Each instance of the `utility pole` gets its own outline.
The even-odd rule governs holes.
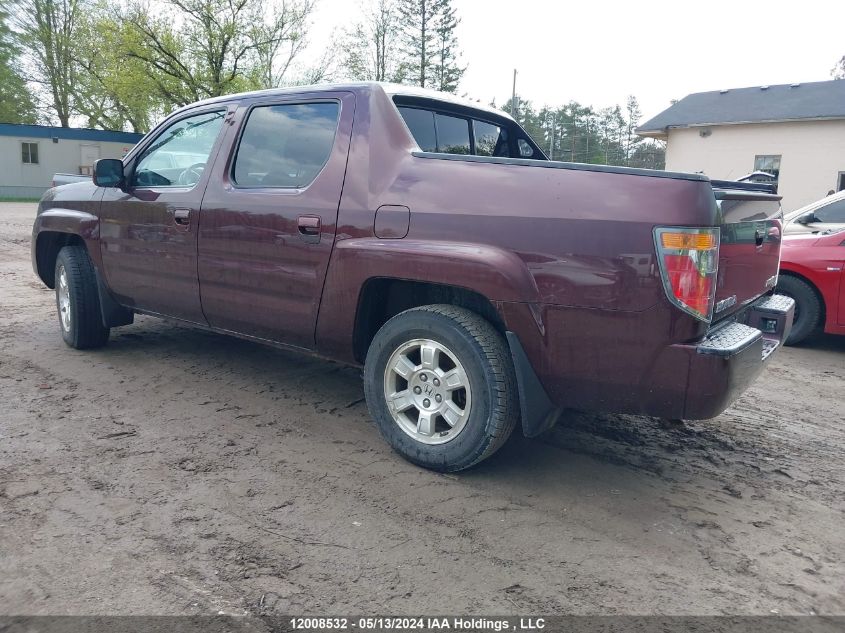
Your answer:
[[[554,146],[556,130],[556,113],[552,113],[551,124],[551,129],[549,149],[549,156],[550,160],[554,160]]]
[[[513,86],[511,106],[511,113],[512,117],[516,120],[517,116],[516,112],[517,110],[516,82],[517,76],[517,69],[514,69],[513,76]]]

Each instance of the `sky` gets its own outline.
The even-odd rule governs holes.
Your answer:
[[[458,91],[473,99],[502,104],[511,96],[513,70],[517,68],[517,92],[538,106],[564,104],[571,100],[598,108],[625,103],[628,95],[636,95],[645,121],[689,93],[720,89],[828,80],[833,66],[845,53],[845,3],[840,0],[763,1],[617,0],[453,0],[461,20],[458,36],[466,69]],[[334,30],[356,20],[362,5],[359,0],[320,0],[311,31],[308,55],[317,56],[330,41]]]

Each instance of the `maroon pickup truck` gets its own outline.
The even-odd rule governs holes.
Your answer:
[[[265,91],[214,98],[177,111],[144,138],[123,160],[99,160],[93,181],[49,190],[40,203],[32,237],[32,264],[41,280],[56,291],[59,322],[65,343],[80,349],[105,345],[110,328],[129,324],[138,312],[364,366],[364,389],[371,414],[389,444],[411,461],[436,470],[455,471],[472,466],[498,450],[518,423],[526,436],[535,436],[554,425],[563,407],[701,420],[718,415],[750,384],[791,329],[794,303],[771,292],[777,282],[781,228],[779,198],[751,184],[713,183],[701,175],[552,162],[516,122],[501,112],[440,94],[406,87],[367,83]]]

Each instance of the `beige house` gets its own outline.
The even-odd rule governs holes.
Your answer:
[[[845,190],[845,79],[801,84],[777,85],[690,94],[637,129],[639,135],[667,141],[666,169],[672,171],[701,172],[715,179],[736,179],[756,171],[772,173],[777,180],[784,210],[790,211],[823,197],[830,191]]]
[[[101,158],[121,158],[141,139],[142,135],[117,131],[0,123],[0,198],[39,198],[50,185],[54,173],[90,174],[94,162]]]

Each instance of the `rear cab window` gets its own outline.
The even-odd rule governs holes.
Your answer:
[[[393,98],[399,112],[421,151],[491,157],[513,158],[548,159],[518,124],[504,118],[497,121],[495,115],[463,106],[426,99],[398,95]]]
[[[304,188],[311,184],[326,164],[334,144],[341,104],[335,101],[309,103],[291,103],[255,106],[250,111],[239,142],[232,172],[232,179],[236,186],[243,188]]]

